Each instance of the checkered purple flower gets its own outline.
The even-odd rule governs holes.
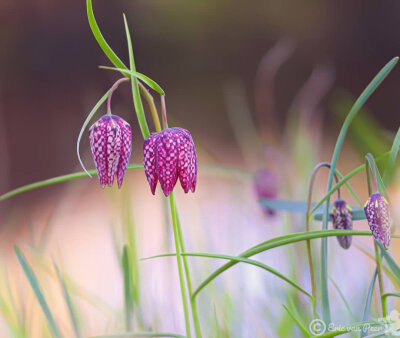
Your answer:
[[[369,226],[376,241],[380,241],[383,246],[387,249],[389,247],[391,238],[390,225],[389,206],[387,201],[383,195],[377,192],[370,196],[364,207],[365,212]]]
[[[353,226],[352,221],[352,208],[343,200],[339,199],[334,202],[332,210],[330,216],[334,229],[341,230],[352,230]],[[350,247],[352,240],[352,236],[337,236],[338,242],[342,248],[347,249]]]
[[[90,142],[93,158],[97,171],[100,184],[103,189],[107,185],[112,186],[116,176],[119,189],[123,182],[124,176],[130,159],[132,143],[132,133],[130,125],[123,119],[115,115],[104,115],[90,128],[89,133]]]
[[[196,187],[197,175],[197,156],[195,146],[189,131],[175,127],[166,129],[158,133],[155,133],[145,139],[143,147],[143,157],[145,173],[154,196],[157,183],[158,180],[165,195],[168,196],[173,189],[179,176],[180,183],[186,194],[190,189],[193,193]]]

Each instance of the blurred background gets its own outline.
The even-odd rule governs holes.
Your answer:
[[[185,2],[166,0],[93,0],[94,12],[102,33],[117,55],[127,64],[128,58],[122,13],[127,15],[132,34],[137,70],[155,80],[165,90],[170,124],[191,130],[201,163],[198,190],[194,196],[178,193],[189,249],[198,252],[225,252],[236,254],[261,241],[285,233],[304,230],[304,219],[300,216],[263,212],[253,188],[255,174],[265,168],[273,174],[273,197],[305,201],[310,173],[317,162],[330,160],[338,131],[351,104],[382,66],[400,52],[400,3],[395,1],[220,1]],[[119,76],[115,72],[98,69],[99,65],[110,65],[91,33],[87,20],[85,1],[54,2],[49,0],[3,1],[0,6],[0,194],[24,184],[81,170],[76,155],[76,141],[81,127],[89,111]],[[82,179],[78,182],[36,190],[3,202],[0,206],[4,275],[13,280],[23,277],[19,267],[14,265],[13,245],[19,244],[29,252],[42,252],[45,261],[60,251],[71,276],[112,307],[106,320],[92,309],[84,308],[87,335],[114,333],[122,328],[122,284],[114,249],[125,241],[124,232],[117,226],[124,223],[127,198],[131,202],[140,258],[172,250],[162,195],[151,196],[143,172],[128,172],[124,189],[120,192],[113,188],[102,191],[95,180]],[[281,305],[287,297],[280,280],[244,266],[231,274],[201,301],[200,307],[207,316],[217,307],[221,326],[228,337],[283,336],[296,332]],[[398,98],[400,71],[395,69],[370,100],[351,129],[337,167],[345,174],[362,163],[366,151],[378,155],[390,149],[392,139],[399,125],[400,102]],[[161,262],[143,269],[145,327],[178,330],[183,327],[181,312],[163,317],[176,293],[168,294],[169,286],[177,284],[174,260],[167,265]],[[344,253],[332,237],[330,241],[335,258],[331,271],[346,296],[350,298],[354,313],[361,313],[363,301],[374,265],[364,253],[372,247],[368,239],[356,240],[363,251],[353,247]],[[304,246],[280,250],[264,259],[282,272],[293,273],[307,290],[308,284]],[[141,163],[142,140],[133,109],[129,86],[123,84],[113,96],[113,112],[130,122],[134,130],[134,145],[131,163]],[[194,261],[195,282],[203,280],[218,264]],[[362,203],[368,197],[363,173],[351,182]],[[92,168],[87,133],[80,144],[87,168]],[[34,301],[19,291],[14,290],[25,302],[19,308],[30,309],[32,318],[41,314],[32,310]],[[317,179],[314,198],[321,197],[326,185],[326,172]],[[362,292],[354,296],[342,273],[343,267]],[[32,319],[28,332],[40,337],[45,329]],[[392,204],[400,197],[396,178],[390,188]],[[360,269],[355,271],[350,259],[342,266],[340,259],[351,252]],[[340,314],[343,304],[338,297],[333,306]],[[250,290],[246,299],[241,299],[243,284]],[[163,284],[162,268],[172,281]],[[357,222],[356,229],[367,229],[365,222]],[[95,116],[100,117],[105,111],[104,105]],[[299,250],[300,256],[293,258],[293,250]],[[232,308],[241,308],[241,312],[228,312]],[[339,314],[337,319],[346,320],[348,316]],[[237,318],[243,319],[243,325],[238,327]],[[347,192],[342,193],[355,205]]]

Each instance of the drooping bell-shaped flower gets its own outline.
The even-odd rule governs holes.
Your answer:
[[[157,181],[159,181],[165,196],[169,195],[173,189],[179,177],[182,187],[186,194],[190,189],[193,193],[196,187],[197,177],[197,156],[195,146],[191,136],[190,132],[181,128],[175,127],[162,130],[161,132],[155,133],[145,139],[143,147],[143,157],[145,173],[153,195],[156,189]]]
[[[377,192],[370,196],[364,207],[364,209],[367,219],[370,228],[374,238],[379,241],[387,250],[388,246],[389,248],[391,235],[390,230],[390,225],[389,206],[387,201],[381,193]]]
[[[277,176],[270,171],[265,169],[264,169],[257,172],[254,179],[254,189],[258,199],[276,199],[278,192],[278,185],[279,185]],[[264,212],[265,210],[266,215],[270,216],[275,214],[274,210],[264,207]]]
[[[130,125],[123,119],[115,115],[104,115],[90,128],[89,133],[90,142],[93,158],[97,171],[100,184],[103,189],[107,185],[112,186],[116,176],[119,189],[123,182],[124,176],[130,159],[132,144],[132,133]]]
[[[332,210],[330,216],[334,229],[341,230],[352,230],[353,226],[352,221],[352,208],[343,200],[339,199],[334,202]],[[352,236],[346,236],[337,236],[338,241],[341,247],[347,250],[350,246],[352,241]]]

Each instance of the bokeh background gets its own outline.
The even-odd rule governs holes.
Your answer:
[[[340,126],[351,103],[383,65],[400,52],[400,3],[395,1],[215,1],[187,2],[165,0],[127,1],[93,0],[94,12],[103,35],[124,62],[128,60],[122,13],[127,15],[132,34],[137,69],[159,83],[165,89],[170,123],[190,129],[196,143],[201,165],[198,192],[190,197],[178,192],[183,222],[187,227],[189,248],[195,251],[239,253],[262,239],[304,229],[302,216],[266,215],[258,204],[253,189],[253,173],[266,168],[276,175],[279,197],[305,201],[308,182],[313,166],[320,161],[329,161]],[[81,170],[76,155],[76,141],[83,122],[91,108],[118,77],[114,72],[98,69],[98,65],[110,65],[91,33],[87,20],[85,1],[18,0],[0,1],[0,193],[28,183]],[[0,203],[3,256],[11,278],[23,278],[19,267],[14,265],[13,245],[18,244],[28,251],[39,246],[47,259],[60,250],[72,277],[114,308],[114,314],[105,318],[82,305],[88,335],[112,333],[122,325],[119,321],[122,294],[120,273],[115,258],[110,226],[121,223],[120,211],[126,209],[126,199],[132,202],[140,257],[166,252],[171,234],[164,227],[165,218],[161,194],[151,197],[143,172],[130,172],[123,193],[111,188],[103,193],[95,180],[84,179],[78,182],[33,191]],[[277,280],[246,267],[236,270],[202,300],[200,307],[209,317],[218,306],[220,323],[228,337],[283,336],[297,332],[286,323],[282,306],[287,292]],[[362,163],[365,152],[370,151],[376,155],[390,149],[390,141],[399,126],[400,102],[398,98],[400,71],[396,68],[368,102],[365,109],[350,131],[338,167],[344,174]],[[176,287],[174,263],[172,259],[168,265],[161,263],[143,269],[143,306],[147,324],[175,331],[182,327],[178,292],[166,291]],[[331,273],[352,303],[354,313],[359,313],[373,267],[371,262],[358,248],[349,249],[359,270],[348,258],[343,266],[340,257],[346,258],[332,237],[330,241],[335,258]],[[263,258],[282,272],[294,273],[304,285],[308,285],[304,247],[296,246],[294,251],[277,250],[274,255]],[[133,163],[140,163],[142,142],[133,109],[129,86],[122,85],[113,96],[113,112],[130,121],[134,130]],[[362,201],[367,197],[365,178],[361,174],[351,183]],[[209,262],[202,265],[194,263],[196,281],[200,282],[215,265]],[[92,167],[87,137],[80,144],[86,167]],[[321,197],[326,184],[326,172],[317,179],[316,196]],[[345,270],[362,292],[355,296],[341,269]],[[33,300],[20,294],[33,318],[41,316],[33,310]],[[395,180],[389,189],[394,206],[399,191]],[[32,336],[41,336],[42,325],[31,325]],[[340,313],[344,306],[336,294],[335,308]],[[167,313],[171,302],[178,308],[177,314]],[[360,240],[359,246],[367,250],[370,241]],[[243,288],[250,290],[245,300],[241,298]],[[367,229],[365,222],[358,222],[358,229]],[[301,272],[295,273],[293,266],[302,267]],[[338,319],[345,320],[347,316],[339,314]],[[166,275],[171,281],[163,283]]]

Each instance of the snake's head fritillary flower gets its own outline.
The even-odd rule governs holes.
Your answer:
[[[97,171],[100,184],[103,189],[107,185],[112,186],[116,176],[119,189],[123,182],[124,176],[130,159],[132,143],[132,133],[130,125],[123,119],[115,115],[104,115],[90,128],[89,133],[90,142],[93,158]]]
[[[270,170],[263,169],[258,172],[255,176],[254,183],[254,189],[258,199],[276,199],[278,192],[278,180],[276,176]],[[270,216],[275,214],[274,210],[267,208],[263,208],[267,216]]]
[[[391,234],[390,231],[390,225],[389,206],[387,201],[383,195],[377,192],[370,196],[364,207],[364,209],[367,219],[370,228],[374,238],[379,241],[386,249],[389,247]]]
[[[334,202],[332,210],[330,216],[334,229],[341,230],[352,230],[353,226],[352,221],[352,208],[343,200],[339,199]],[[352,241],[352,236],[337,236],[338,241],[341,247],[347,250],[350,246]]]
[[[197,175],[197,156],[195,146],[192,138],[190,132],[181,128],[175,127],[162,130],[161,132],[155,133],[145,139],[143,147],[143,157],[145,173],[154,196],[158,180],[166,197],[169,195],[173,189],[179,176],[180,183],[186,194],[190,189],[193,193],[196,187]]]

